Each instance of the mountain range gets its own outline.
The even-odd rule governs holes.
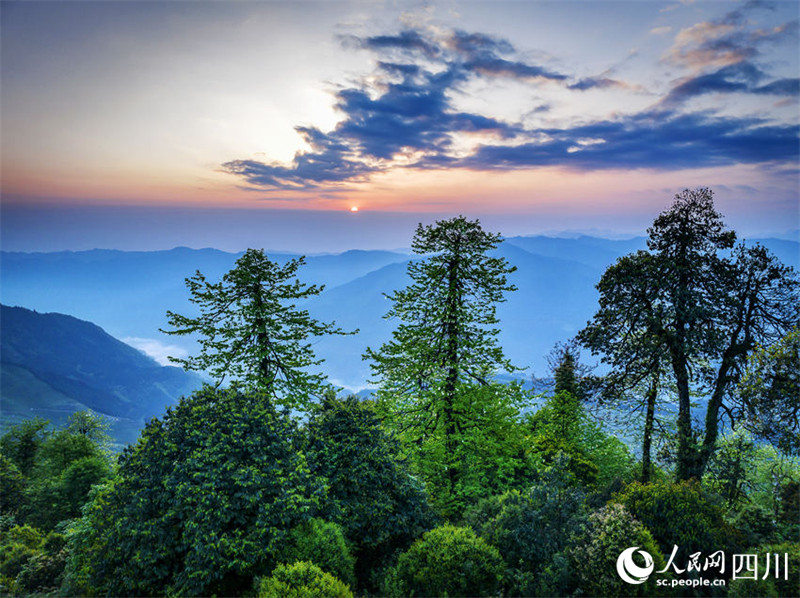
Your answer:
[[[166,355],[178,356],[194,353],[197,345],[189,338],[163,335],[158,329],[167,327],[166,310],[187,314],[195,313],[183,281],[198,269],[211,281],[220,279],[240,255],[211,249],[178,248],[164,251],[138,252],[99,250],[76,252],[34,253],[2,252],[0,272],[0,301],[7,305],[17,305],[44,312],[60,312],[93,322],[115,337],[142,349],[166,365]],[[598,307],[595,286],[605,269],[619,257],[647,246],[644,238],[614,240],[585,236],[566,238],[534,236],[507,238],[494,253],[518,268],[509,278],[517,287],[498,308],[501,346],[514,364],[527,369],[520,376],[543,375],[546,371],[545,357],[556,342],[570,339],[587,321]],[[331,255],[309,256],[298,274],[303,282],[326,285],[324,292],[303,304],[313,317],[325,321],[333,321],[346,330],[360,329],[358,335],[322,338],[314,342],[315,353],[326,360],[322,368],[333,382],[354,391],[367,387],[371,368],[360,358],[367,347],[377,348],[390,338],[396,323],[383,318],[391,306],[385,295],[408,284],[406,268],[413,255],[398,251],[354,251]],[[783,262],[796,268],[800,267],[800,243],[781,239],[760,239]],[[298,256],[275,252],[268,256],[279,263]]]

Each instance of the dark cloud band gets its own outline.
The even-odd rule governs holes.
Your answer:
[[[467,168],[477,170],[510,170],[559,165],[582,170],[637,168],[664,170],[716,166],[740,163],[759,164],[796,163],[799,155],[798,126],[770,123],[762,119],[723,117],[710,112],[684,113],[681,106],[690,98],[710,93],[736,93],[798,97],[800,80],[795,78],[773,79],[750,59],[758,53],[745,33],[737,32],[699,42],[701,48],[681,48],[675,55],[685,59],[691,51],[713,51],[728,58],[738,56],[733,63],[679,80],[655,107],[633,115],[565,128],[537,129],[455,109],[453,99],[472,79],[481,78],[490,81],[502,78],[520,81],[530,85],[557,85],[567,93],[586,93],[594,89],[633,88],[625,82],[603,76],[575,78],[545,65],[522,60],[510,42],[480,33],[431,31],[423,29],[404,29],[397,34],[341,38],[345,45],[374,53],[379,57],[372,82],[339,90],[336,94],[336,107],[344,118],[328,133],[310,126],[296,129],[312,149],[297,153],[290,165],[270,164],[253,160],[232,160],[222,167],[257,188],[302,190],[332,187],[366,180],[373,174],[392,168]],[[482,142],[465,155],[463,147],[455,151],[457,136],[480,133]],[[742,18],[730,12],[725,23],[742,23]]]

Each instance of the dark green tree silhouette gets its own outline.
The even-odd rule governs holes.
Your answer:
[[[173,335],[197,334],[201,349],[200,354],[185,359],[170,357],[172,361],[189,370],[206,371],[220,384],[228,378],[250,390],[268,395],[275,403],[287,407],[304,407],[312,397],[321,398],[329,387],[323,375],[309,371],[323,361],[315,358],[309,339],[328,334],[345,334],[333,324],[322,323],[310,317],[309,313],[294,303],[319,294],[325,287],[303,284],[295,277],[298,268],[304,264],[304,258],[292,259],[282,266],[270,260],[262,250],[249,249],[236,262],[236,266],[215,283],[210,282],[199,272],[186,280],[191,302],[198,306],[201,315],[195,317],[180,315],[168,310],[168,323],[174,329],[161,331]]]
[[[700,478],[714,450],[722,414],[729,413],[729,396],[741,374],[748,356],[758,344],[774,342],[784,336],[798,321],[798,282],[793,271],[779,262],[762,246],[735,245],[735,233],[725,229],[721,216],[714,208],[712,190],[701,188],[678,193],[671,207],[657,217],[649,231],[648,254],[638,254],[626,264],[621,260],[606,272],[597,288],[601,291],[600,308],[584,332],[584,338],[592,338],[596,330],[606,327],[607,338],[594,346],[611,354],[627,351],[633,364],[640,367],[660,351],[667,361],[678,398],[676,475],[678,479]],[[700,392],[708,397],[704,430],[698,431],[692,426],[692,392]],[[652,364],[651,373],[659,369]]]

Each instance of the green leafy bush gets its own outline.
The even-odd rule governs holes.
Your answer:
[[[655,570],[662,570],[665,565],[664,557],[649,531],[619,504],[612,504],[592,514],[586,527],[571,543],[570,547],[565,551],[568,556],[574,584],[581,595],[610,597],[615,596],[647,596],[656,593],[655,579],[651,578],[648,582],[638,585],[632,585],[623,581],[617,573],[616,562],[619,556],[625,549],[636,547],[649,553],[653,560]]]
[[[375,589],[376,578],[397,552],[404,550],[425,531],[433,527],[434,517],[421,484],[411,476],[397,456],[399,448],[395,439],[384,431],[371,403],[352,397],[344,400],[328,398],[311,417],[306,429],[306,454],[311,472],[328,483],[327,500],[323,508],[325,518],[340,525],[351,544],[357,560],[356,572],[360,587]]]
[[[41,544],[40,550],[25,563],[16,579],[16,586],[19,592],[29,595],[36,593],[54,593],[60,587],[66,561],[66,544],[64,535],[51,531]]]
[[[28,525],[17,525],[2,533],[0,537],[0,585],[3,593],[17,593],[19,589],[15,580],[27,563],[40,552],[43,536],[39,530]]]
[[[736,510],[726,514],[726,520],[732,529],[736,531],[739,544],[745,546],[757,546],[771,542],[774,538],[778,529],[772,513],[762,506],[756,503],[744,504]]]
[[[64,534],[51,532],[45,536],[42,531],[27,524],[15,525],[7,529],[0,529],[0,594],[23,595],[53,593],[59,588],[66,561],[66,544]]]
[[[352,588],[355,584],[355,578],[354,569],[355,559],[351,554],[340,526],[336,523],[328,522],[318,518],[313,518],[303,523],[291,530],[279,555],[278,560],[288,563],[303,561],[311,562],[338,578]]]
[[[125,595],[179,593],[196,595],[235,594],[252,587],[254,578],[271,569],[289,531],[311,515],[321,490],[311,478],[305,460],[292,444],[295,431],[287,415],[279,415],[268,399],[257,395],[246,395],[236,390],[216,390],[207,386],[168,411],[162,419],[149,421],[138,443],[130,447],[120,456],[118,476],[99,491],[85,509],[83,519],[71,529],[69,538],[71,551],[67,581],[69,593]]]
[[[677,546],[684,557],[698,551],[708,554],[720,550],[730,549],[735,534],[723,519],[723,509],[713,495],[709,494],[694,480],[675,483],[667,482],[658,482],[647,484],[636,482],[629,485],[615,497],[617,502],[621,503],[633,517],[642,523],[651,533],[658,544],[663,554],[671,554],[673,546]]]
[[[384,584],[384,593],[389,596],[491,596],[499,593],[503,576],[504,564],[498,550],[476,535],[471,529],[445,525],[427,532],[399,557],[397,564],[387,572]]]
[[[301,561],[288,565],[281,564],[277,566],[270,577],[263,578],[259,584],[257,594],[258,598],[353,598],[353,594],[345,583],[321,569],[313,563],[305,561]]]
[[[513,490],[480,502],[465,515],[465,521],[483,538],[498,549],[508,569],[505,575],[507,590],[512,595],[530,595],[538,593],[536,575],[552,565],[552,560],[566,545],[571,535],[579,530],[587,515],[584,504],[585,494],[576,484],[569,466],[569,458],[562,454],[556,460],[553,467],[542,472],[540,480],[525,492]]]

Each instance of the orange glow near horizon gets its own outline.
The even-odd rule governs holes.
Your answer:
[[[557,167],[513,171],[437,170],[394,169],[374,176],[369,181],[315,190],[260,190],[243,187],[237,178],[214,168],[149,171],[146,177],[134,168],[52,172],[44,175],[12,166],[5,171],[2,191],[4,203],[76,205],[129,205],[243,209],[278,209],[358,212],[366,204],[372,212],[448,213],[453,211],[492,214],[544,214],[565,213],[604,214],[627,211],[648,213],[670,199],[672,194],[685,187],[708,186],[712,188],[737,185],[763,188],[763,172],[755,166],[720,167],[672,172],[610,170],[579,172]]]

